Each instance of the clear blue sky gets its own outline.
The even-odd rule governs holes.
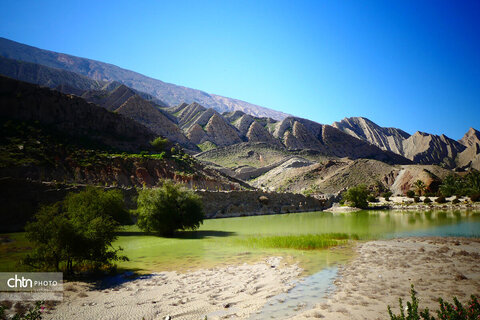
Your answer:
[[[412,133],[418,130],[438,134],[444,133],[457,140],[472,126],[480,130],[480,1],[418,1],[356,1],[337,0],[325,1],[177,1],[28,1],[16,0],[0,2],[0,36],[42,48],[108,62],[164,81],[239,99],[327,124],[352,116],[365,116],[382,126],[395,126]]]

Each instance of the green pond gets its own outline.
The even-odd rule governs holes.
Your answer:
[[[164,238],[142,235],[133,226],[125,230],[115,244],[123,247],[130,260],[120,266],[127,269],[142,269],[146,271],[161,270],[185,270],[222,265],[254,262],[271,255],[282,255],[290,262],[298,261],[308,273],[313,273],[325,267],[346,261],[351,257],[351,246],[326,250],[271,249],[251,247],[241,240],[259,236],[278,235],[320,234],[337,232],[357,235],[362,240],[418,235],[430,235],[447,236],[451,235],[470,236],[480,236],[480,213],[464,212],[407,212],[385,211],[363,211],[355,213],[336,214],[325,212],[317,212],[231,218],[206,220],[198,231],[185,233],[181,238]]]
[[[205,220],[200,229],[193,232],[184,232],[175,238],[165,238],[144,234],[134,226],[124,227],[114,245],[123,247],[125,255],[129,257],[130,261],[120,263],[118,268],[148,272],[166,270],[184,271],[230,264],[251,263],[273,255],[285,256],[287,262],[298,262],[305,270],[305,274],[312,274],[326,267],[345,262],[353,256],[349,243],[334,248],[323,250],[270,249],[249,245],[247,240],[253,237],[265,236],[340,233],[354,234],[361,240],[410,236],[461,236],[480,237],[480,212],[438,212],[359,211],[361,212],[340,214],[336,213],[317,212]],[[0,254],[0,271],[10,271],[16,269],[16,264],[29,247],[22,232],[7,235],[14,241],[2,243]]]

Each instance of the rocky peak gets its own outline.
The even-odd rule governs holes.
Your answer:
[[[458,153],[462,152],[465,148],[462,144],[444,135],[439,136],[418,131],[409,138],[403,141],[403,146],[404,156],[418,163],[427,164],[438,164],[442,163],[450,167],[454,167],[454,161]]]
[[[230,112],[225,112],[222,114],[228,121],[233,122],[240,118],[241,117],[247,113],[242,112],[244,111],[237,110]]]
[[[247,137],[249,142],[264,142],[268,143],[272,145],[275,145],[280,147],[281,145],[280,141],[276,139],[259,123],[257,121],[253,121],[250,126],[247,133],[246,134]]]
[[[253,117],[247,114],[244,114],[244,115],[237,119],[238,120],[234,122],[234,126],[239,130],[242,135],[246,135],[250,127],[255,121]]]
[[[227,146],[233,144],[242,142],[242,141],[235,129],[231,125],[227,123],[225,119],[215,112],[210,118],[206,126],[205,125],[205,130],[208,136],[213,143],[218,146]]]
[[[203,129],[199,124],[195,124],[189,128],[187,132],[187,136],[189,140],[193,143],[198,145],[199,144],[204,143],[207,138],[206,132]]]
[[[461,144],[467,147],[468,147],[472,146],[476,144],[480,144],[480,132],[475,129],[471,127],[459,141]]]
[[[292,132],[293,135],[296,139],[303,149],[314,149],[318,150],[320,148],[321,150],[321,144],[317,137],[310,131],[301,123],[299,121],[295,121],[293,125]]]
[[[211,116],[216,113],[219,114],[215,110],[211,109],[207,109],[197,103],[192,103],[181,110],[177,113],[177,117],[180,125],[183,129],[187,129],[193,125],[198,124],[202,127],[206,125]]]
[[[384,150],[391,151],[403,155],[402,144],[403,141],[411,136],[402,130],[395,128],[387,128],[381,127],[365,117],[352,117],[350,118],[346,118],[339,122],[335,122],[332,126],[348,134],[377,146]]]

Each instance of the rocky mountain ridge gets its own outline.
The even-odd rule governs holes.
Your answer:
[[[478,152],[476,145],[480,141],[478,131],[471,128],[460,141],[456,141],[442,134],[439,136],[418,131],[412,135],[396,128],[384,128],[379,126],[366,118],[358,117],[346,118],[339,122],[336,122],[332,125],[348,134],[366,141],[383,149],[394,152],[420,164],[440,164],[448,168],[453,168],[457,167],[466,168],[470,167],[475,169],[479,167],[477,156]]]
[[[180,104],[184,102],[190,103],[195,102],[216,110],[220,112],[240,110],[247,113],[257,116],[265,116],[277,119],[282,119],[288,115],[284,113],[256,105],[236,99],[229,98],[207,93],[202,91],[160,81],[129,70],[124,69],[111,64],[61,53],[41,49],[23,44],[7,39],[0,37],[0,56],[12,59],[30,62],[50,67],[71,71],[98,81],[116,81],[121,83],[136,90],[147,93],[163,101],[171,106]]]
[[[262,142],[292,150],[309,149],[331,156],[375,159],[392,163],[406,163],[407,159],[419,164],[438,164],[450,168],[475,168],[479,167],[478,148],[475,143],[467,146],[443,135],[439,136],[418,132],[412,135],[396,128],[383,128],[365,118],[358,117],[346,118],[330,126],[295,117],[285,117],[280,121],[272,118],[255,116],[255,112],[240,108],[241,101],[215,96],[229,107],[213,109],[210,102],[205,106],[198,102],[188,103],[183,102],[174,107],[166,108],[164,102],[151,94],[139,91],[135,87],[143,89],[154,86],[148,77],[104,63],[43,50],[0,38],[0,72],[14,78],[54,88],[65,93],[74,94],[111,111],[120,113],[151,129],[154,133],[168,138],[194,153],[207,148],[224,147],[243,142],[255,143]],[[168,96],[172,94],[179,98],[178,91],[172,90],[164,96],[167,102],[172,102]],[[18,61],[9,58],[22,59],[33,62]],[[218,109],[230,111],[221,114]],[[201,102],[206,100],[196,99]]]

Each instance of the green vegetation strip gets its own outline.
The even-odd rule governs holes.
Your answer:
[[[316,234],[294,235],[264,236],[244,238],[239,240],[239,241],[250,247],[281,248],[307,250],[322,249],[347,243],[349,239],[357,240],[360,238],[355,234],[351,235],[344,233],[329,233],[325,234]]]

